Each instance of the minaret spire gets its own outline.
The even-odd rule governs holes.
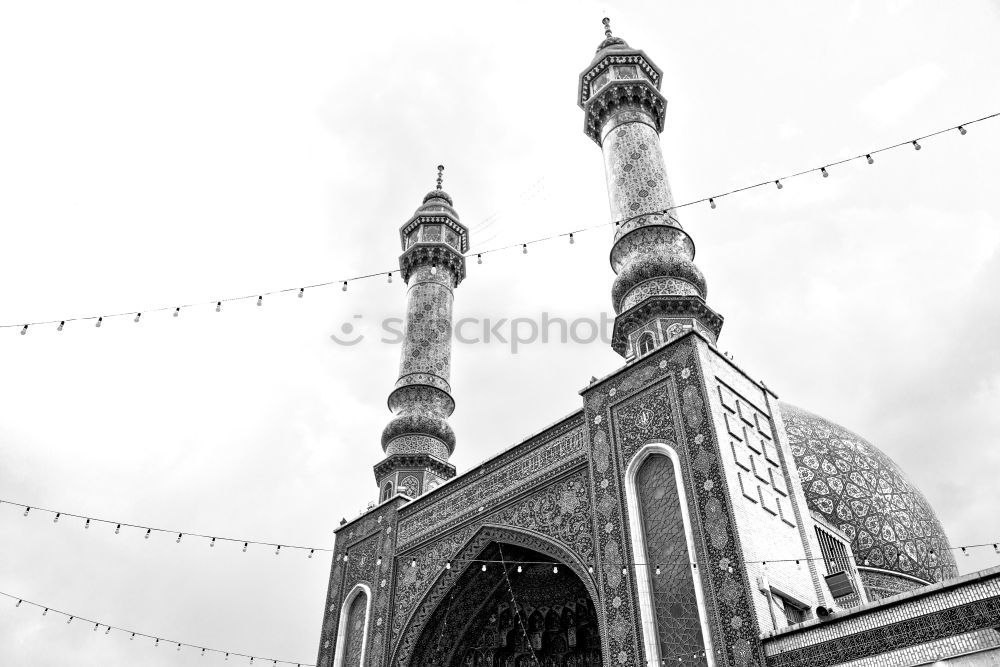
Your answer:
[[[723,319],[706,305],[707,281],[694,263],[695,245],[678,221],[659,140],[664,124],[667,101],[660,92],[663,72],[640,50],[632,49],[622,38],[611,35],[610,20],[604,17],[605,38],[599,45],[594,59],[579,79],[579,104],[585,113],[584,132],[601,147],[604,158],[612,219],[617,223],[610,261],[617,276],[612,289],[612,302],[617,314],[611,346],[626,359],[643,354],[694,328],[714,342],[719,334]]]
[[[398,493],[416,497],[455,475],[455,468],[447,462],[455,447],[455,435],[447,421],[455,407],[450,388],[451,337],[454,290],[465,277],[465,257],[469,243],[468,229],[460,221],[449,194],[442,190],[444,165],[437,165],[436,189],[427,194],[413,216],[399,229],[403,252],[399,260],[400,274],[408,286],[405,329],[398,380],[388,398],[388,406],[394,416],[382,433],[382,446],[387,456],[373,468],[382,501]]]

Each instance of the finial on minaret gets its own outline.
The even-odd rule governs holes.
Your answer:
[[[443,182],[443,175],[444,165],[438,165],[437,168],[438,171],[436,183],[436,189],[441,191]]]
[[[612,38],[612,32],[610,26],[610,20],[608,17],[604,17],[602,21],[605,28],[605,38]]]

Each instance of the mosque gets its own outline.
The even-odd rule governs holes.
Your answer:
[[[466,273],[469,234],[441,180],[401,229],[400,273],[408,285],[405,336],[398,379],[387,400],[393,416],[381,435],[385,458],[374,467],[379,499],[364,514],[338,527],[317,660],[318,667],[427,666],[469,667],[659,665],[814,667],[829,665],[1000,665],[1000,567],[960,577],[946,534],[929,504],[893,461],[870,443],[844,427],[788,403],[715,347],[724,319],[708,305],[706,280],[695,263],[695,243],[677,219],[659,141],[665,118],[662,72],[648,56],[612,34],[605,18],[605,38],[578,81],[584,133],[602,150],[615,233],[610,253],[615,317],[612,346],[624,359],[620,369],[580,390],[581,408],[460,476],[449,460],[457,441],[447,420],[456,406],[449,383],[453,299]]]

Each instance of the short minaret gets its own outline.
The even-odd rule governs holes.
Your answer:
[[[436,188],[427,194],[413,216],[399,229],[403,252],[399,260],[400,274],[408,286],[405,330],[398,380],[388,398],[388,406],[394,416],[383,432],[381,441],[386,457],[373,468],[382,501],[399,493],[415,498],[455,475],[455,467],[447,462],[455,447],[455,435],[447,420],[455,408],[449,383],[450,375],[453,290],[465,277],[466,268],[464,255],[469,245],[468,229],[460,221],[451,197],[442,188],[443,166],[438,165]]]
[[[604,18],[605,35],[589,68],[579,76],[579,104],[585,112],[584,132],[603,149],[612,219],[617,223],[610,260],[616,276],[611,292],[616,316],[612,344],[613,349],[627,359],[644,354],[693,328],[715,342],[724,319],[706,305],[706,280],[694,263],[695,243],[679,224],[670,190],[659,138],[664,126],[666,100],[660,92],[662,72],[643,51],[630,48],[622,38],[612,36],[609,19]]]

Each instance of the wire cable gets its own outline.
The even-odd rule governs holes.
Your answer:
[[[666,213],[670,211],[707,202],[714,208],[718,199],[765,186],[777,185],[780,190],[784,181],[813,173],[829,176],[827,169],[850,162],[863,159],[873,164],[873,155],[908,146],[920,149],[919,141],[956,131],[965,136],[969,126],[1000,117],[1000,111],[910,139],[857,154],[853,156],[755,183],[657,210],[606,223],[598,224],[487,249],[470,251],[463,255],[467,259],[475,256],[478,263],[482,263],[482,256],[520,247],[526,254],[528,246],[567,236],[572,243],[576,235],[603,227],[624,225],[641,217]],[[103,314],[16,323],[0,324],[0,328],[19,328],[21,334],[27,334],[31,326],[55,324],[60,332],[67,323],[93,321],[98,328],[108,319],[133,316],[136,323],[140,322],[143,314],[170,311],[177,317],[185,309],[204,306],[215,306],[217,311],[221,311],[221,304],[256,299],[258,305],[263,305],[264,297],[297,292],[299,297],[304,297],[305,291],[339,285],[346,291],[350,282],[391,275],[399,271],[398,266],[364,274],[293,287],[289,287],[207,301],[184,303],[178,305],[162,306]],[[489,222],[499,214],[495,213],[483,222]]]
[[[69,618],[68,623],[74,620],[89,624],[94,624],[94,631],[104,628],[106,636],[110,634],[112,630],[123,633],[130,634],[130,640],[140,637],[154,640],[154,646],[158,646],[162,643],[176,646],[179,652],[183,646],[199,650],[203,655],[207,652],[224,654],[228,660],[230,656],[250,659],[251,664],[258,659],[264,663],[291,665],[298,667],[315,667],[314,664],[260,656],[197,645],[137,631],[91,619],[86,617],[73,614],[14,595],[0,591],[0,595],[16,601],[15,608],[26,604],[43,610],[43,616],[51,613]]]

